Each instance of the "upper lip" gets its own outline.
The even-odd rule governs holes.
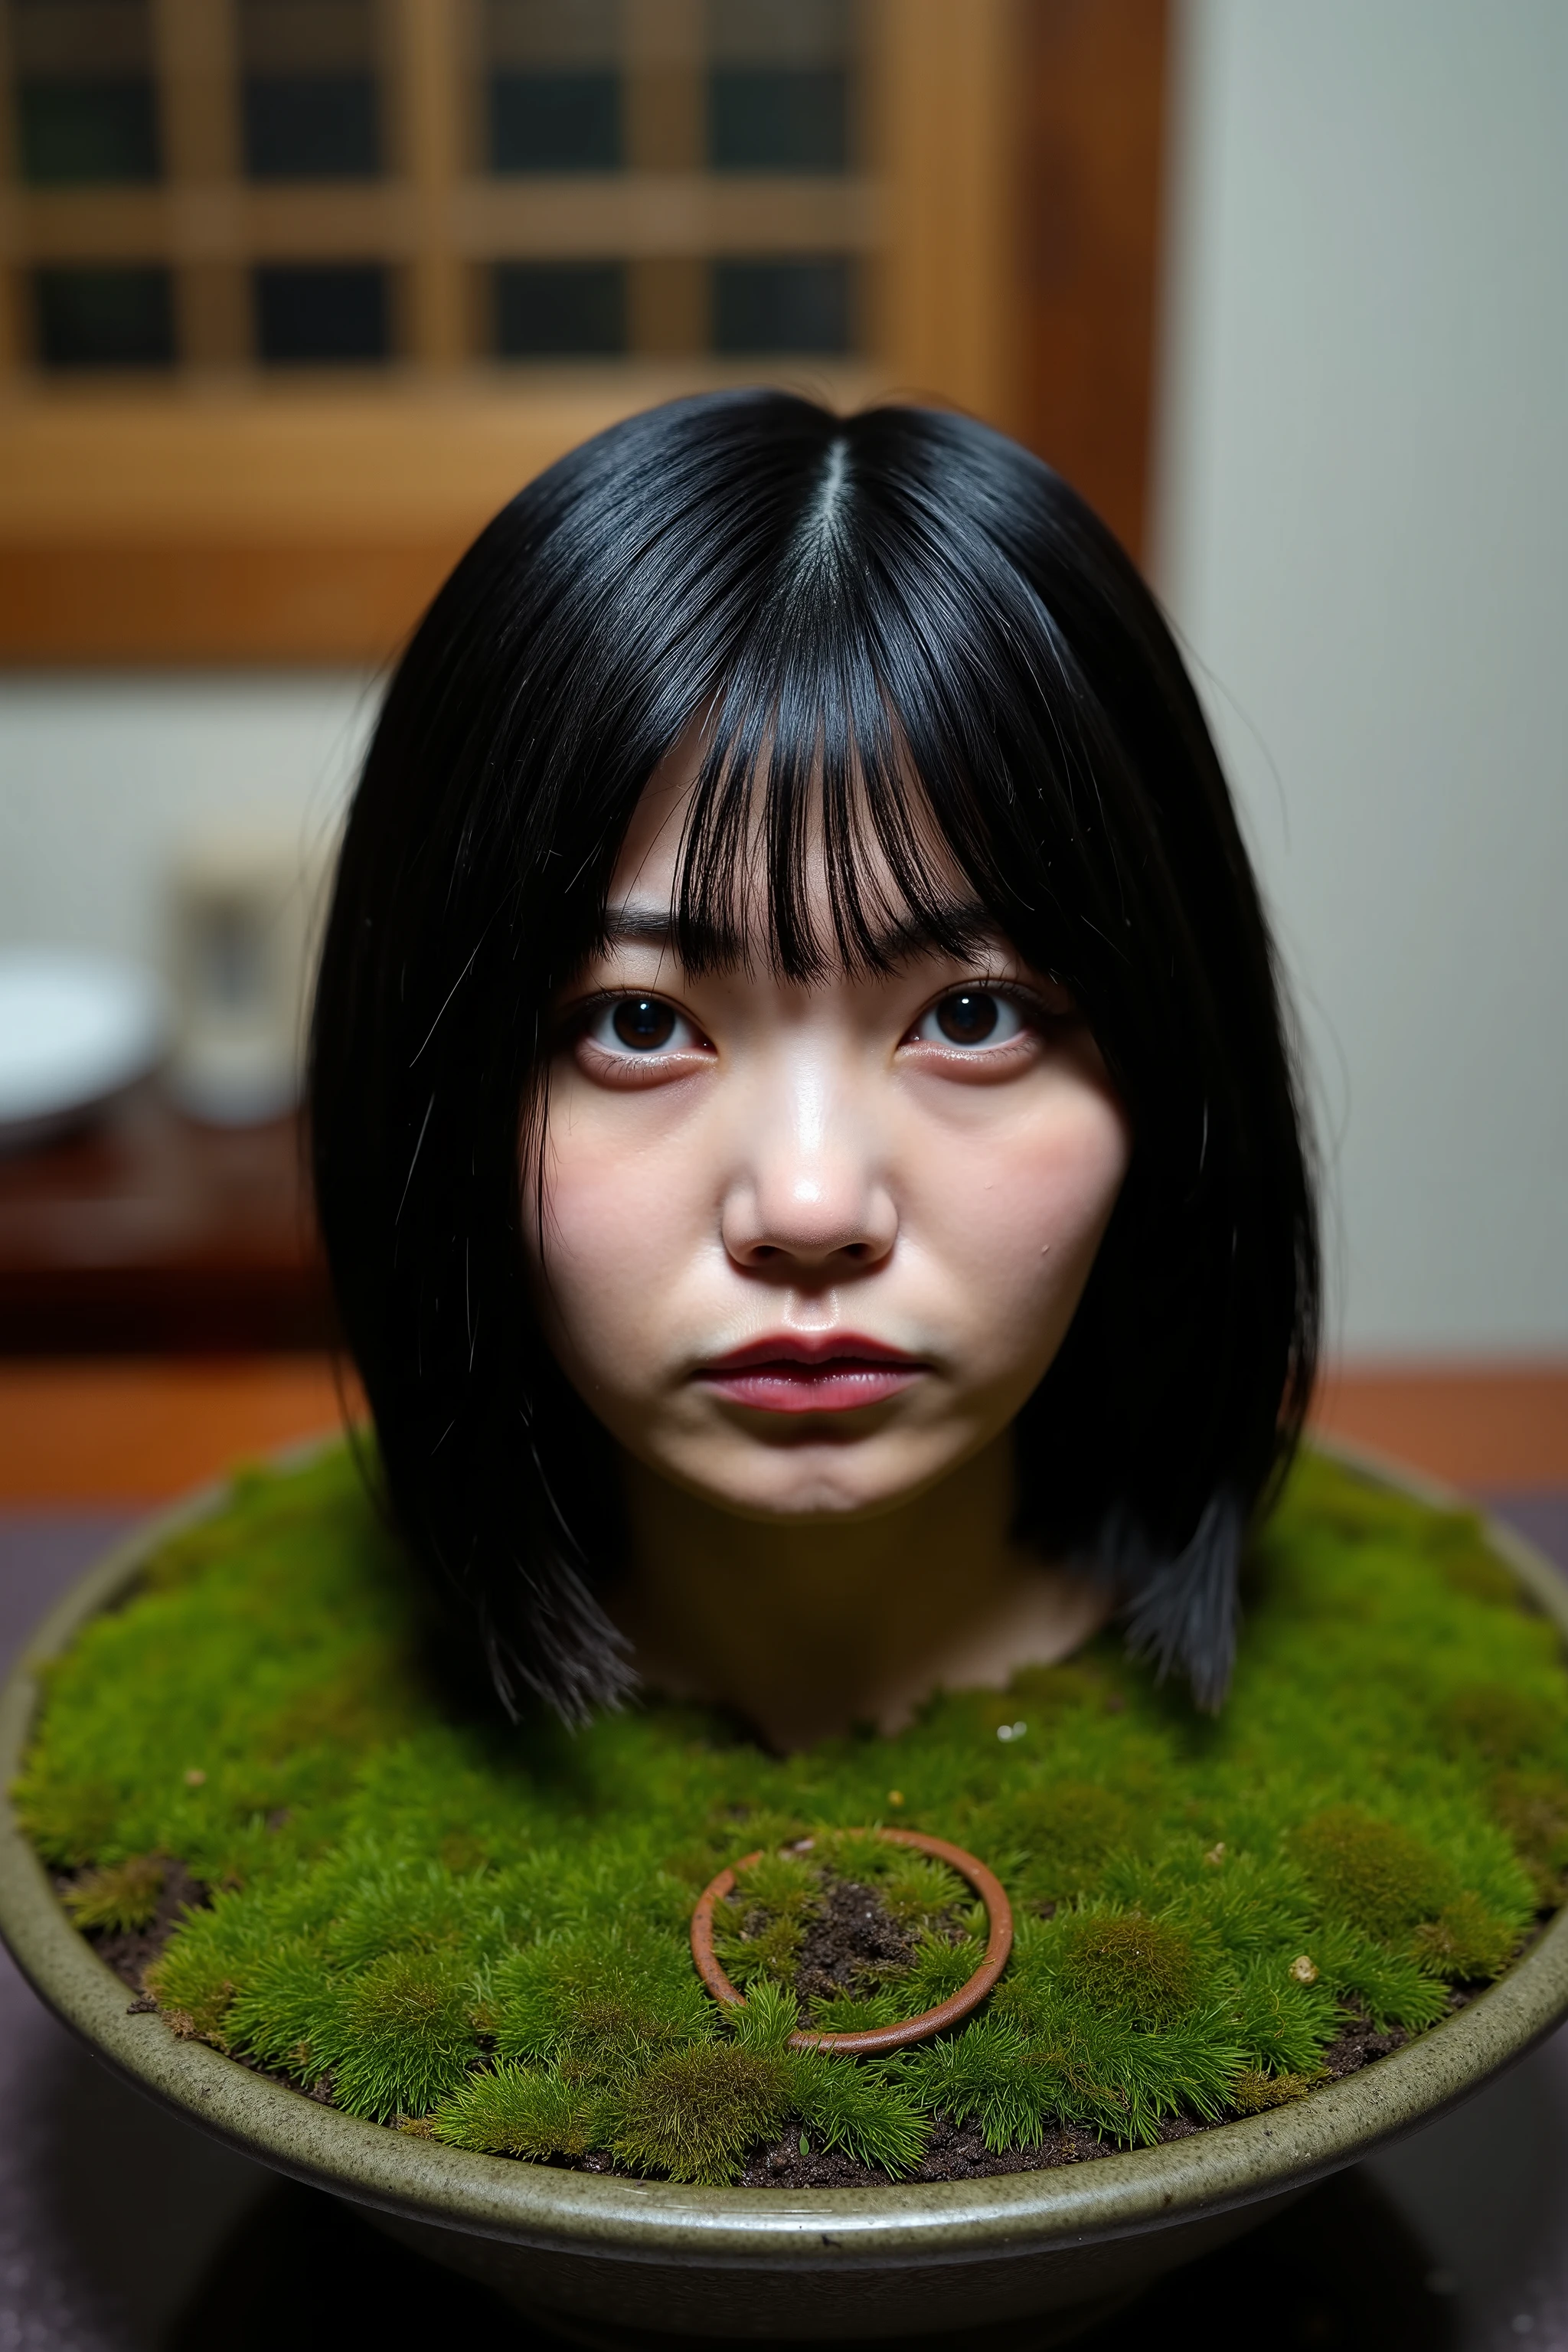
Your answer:
[[[841,1360],[914,1365],[922,1360],[903,1350],[861,1334],[837,1330],[820,1333],[780,1332],[759,1338],[702,1365],[703,1371],[733,1372],[784,1362],[816,1367]]]

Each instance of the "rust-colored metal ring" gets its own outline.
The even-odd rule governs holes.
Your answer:
[[[1013,1916],[1006,1895],[994,1874],[973,1855],[942,1839],[894,1828],[879,1828],[868,1832],[889,1843],[915,1849],[945,1864],[965,1880],[986,1908],[989,1932],[983,1962],[963,1986],[945,2001],[917,2016],[887,2026],[856,2032],[797,2031],[789,2037],[789,2047],[867,2054],[889,2051],[922,2041],[969,2015],[994,1988],[1009,1957],[1013,1939]],[[711,1996],[722,2005],[744,2008],[744,1998],[726,1974],[714,1951],[712,1915],[715,1904],[732,1894],[737,1872],[762,1859],[763,1848],[719,1874],[703,1891],[691,1916],[690,1940],[696,1969]],[[809,1840],[792,1851],[806,1851]]]

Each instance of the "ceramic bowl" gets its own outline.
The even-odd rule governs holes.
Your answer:
[[[0,1932],[42,1999],[108,2063],[145,2091],[249,2157],[360,2205],[395,2236],[489,2286],[568,2340],[604,2347],[694,2341],[817,2343],[931,2338],[973,2347],[1062,2343],[1179,2264],[1240,2234],[1321,2179],[1436,2118],[1523,2054],[1568,2012],[1568,1912],[1560,1915],[1510,1974],[1426,2037],[1296,2104],[1162,2146],[1060,2168],[945,2184],[827,2190],[708,2189],[577,2172],[468,2154],[345,2116],[170,2031],[158,2015],[132,2013],[128,1990],[73,1929],[7,1806],[0,1822]],[[9,1785],[28,1739],[42,1663],[66,1647],[87,1620],[128,1596],[151,1548],[216,1502],[216,1489],[154,1522],[90,1571],[43,1624],[0,1696],[0,1785]],[[1528,1597],[1568,1636],[1568,1581],[1511,1530],[1494,1527],[1490,1538]],[[1379,1474],[1430,1502],[1454,1500],[1422,1481]]]
[[[151,972],[121,960],[78,950],[24,948],[0,951],[0,1153],[45,1143],[92,1116],[154,1067],[163,1054],[168,1024],[163,992]]]

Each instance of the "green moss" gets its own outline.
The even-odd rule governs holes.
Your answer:
[[[1288,1843],[1328,1916],[1341,1918],[1380,1941],[1394,1942],[1417,1925],[1438,1915],[1451,1886],[1451,1875],[1442,1858],[1405,1828],[1371,1815],[1356,1805],[1331,1807],[1300,1825]]]
[[[535,2159],[600,2154],[638,2170],[705,2182],[735,2179],[752,2147],[786,2126],[896,2175],[917,2161],[936,2113],[973,2123],[998,2149],[1073,2125],[1132,2146],[1156,2137],[1165,2116],[1255,2114],[1310,2088],[1347,2009],[1418,2032],[1447,2013],[1450,1982],[1494,1977],[1568,1882],[1568,1683],[1552,1625],[1520,1606],[1471,1517],[1430,1511],[1309,1455],[1252,1549],[1243,1657],[1225,1715],[1202,1721],[1104,1637],[1068,1665],[1022,1673],[1008,1690],[941,1696],[899,1739],[847,1738],[781,1761],[693,1707],[636,1708],[571,1737],[541,1717],[512,1730],[464,1722],[426,1678],[419,1594],[342,1455],[294,1473],[246,1473],[219,1514],[162,1547],[128,1605],[95,1622],[47,1675],[39,1727],[16,1797],[45,1861],[79,1873],[70,1907],[92,1932],[138,1931],[156,1917],[171,1856],[216,1894],[178,1925],[147,1981],[174,2025],[348,2108],[471,2148]],[[794,2051],[795,1962],[829,1874],[866,1881],[915,1939],[910,1961],[871,1969],[814,2018],[837,2029],[919,2012],[954,1992],[980,1962],[984,1918],[956,1879],[923,1857],[857,1833],[881,1818],[952,1839],[991,1863],[1018,1914],[1014,1959],[988,2005],[963,2027],[893,2061]],[[696,1889],[752,1849],[763,1851],[717,1918],[721,1953],[748,1998],[743,2011],[714,2010],[691,1969],[687,1928]]]
[[[489,1973],[480,2023],[489,2028],[500,2056],[558,2060],[570,2055],[599,2076],[636,2063],[664,2048],[702,2038],[710,2031],[710,2013],[686,1954],[652,1937],[629,1939],[611,1929],[593,1937],[564,1937],[511,1952]]]
[[[1238,2115],[1247,2116],[1264,2112],[1300,2098],[1314,2087],[1310,2076],[1289,2073],[1267,2074],[1254,2069],[1245,2069],[1233,2079],[1230,2087],[1230,2103]]]
[[[1072,1918],[1059,1941],[1056,1965],[1066,1990],[1098,2014],[1155,2028],[1171,2024],[1193,2008],[1200,1991],[1199,1969],[1190,1939],[1171,1921],[1156,1918],[1093,1916]]]
[[[470,2074],[432,2118],[432,2135],[454,2146],[481,2153],[537,2159],[558,2156],[579,2158],[605,2143],[608,2106],[602,2091],[544,2070],[504,2063],[492,2070]]]
[[[1100,1889],[1107,1859],[1117,1852],[1137,1853],[1143,1847],[1145,1820],[1129,1796],[1110,1787],[1082,1780],[1066,1780],[1048,1788],[1024,1790],[1000,1810],[996,1825],[999,1844],[1015,1847],[1025,1859],[1012,1879],[1020,1899],[1040,1906],[1077,1900]]]
[[[1529,1874],[1541,1906],[1553,1906],[1562,1900],[1568,1874],[1568,1774],[1540,1769],[1500,1773],[1489,1785],[1489,1806]]]
[[[1468,1748],[1501,1765],[1514,1765],[1527,1759],[1562,1753],[1565,1742],[1563,1711],[1540,1693],[1492,1684],[1471,1684],[1455,1690],[1440,1708],[1437,1722],[1450,1752],[1460,1753]]]
[[[156,1917],[168,1871],[166,1858],[154,1854],[132,1856],[123,1862],[90,1872],[65,1895],[65,1905],[79,1927],[84,1930],[136,1931],[149,1927]]]
[[[774,2137],[782,2126],[791,2088],[790,2071],[784,2060],[731,2045],[700,2044],[665,2053],[623,2087],[616,2100],[610,2147],[617,2159],[634,2170],[663,2173],[674,2180],[718,2186],[731,2179],[753,2143]]]

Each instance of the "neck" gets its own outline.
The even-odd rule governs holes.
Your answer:
[[[869,1721],[887,1733],[903,1727],[921,1701],[939,1687],[1001,1686],[1019,1665],[1058,1658],[1089,1636],[1106,1613],[1100,1595],[1082,1580],[1049,1567],[1013,1541],[1014,1479],[1010,1432],[931,1489],[873,1517],[748,1520],[694,1496],[627,1457],[623,1463],[631,1540],[626,1570],[611,1600],[612,1613],[634,1643],[644,1680],[670,1696],[726,1705],[742,1713],[772,1748],[788,1751]]]

